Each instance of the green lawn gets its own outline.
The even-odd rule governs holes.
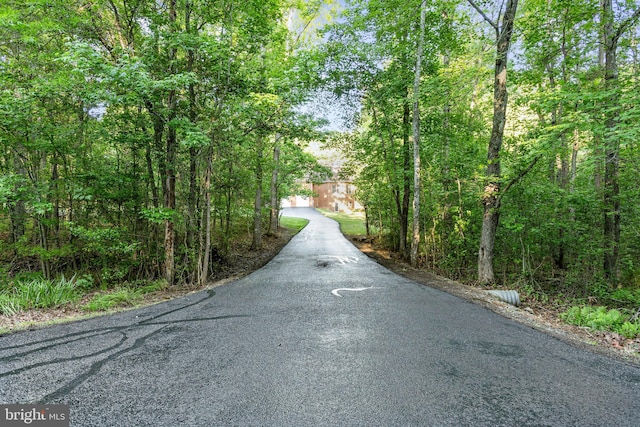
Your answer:
[[[343,213],[339,213],[325,209],[316,209],[321,213],[326,216],[335,220],[340,224],[340,228],[343,234],[350,236],[362,236],[366,235],[365,217],[362,213],[349,214]]]
[[[291,229],[297,232],[304,228],[308,224],[309,220],[302,218],[282,216],[280,219],[280,226],[286,228]]]

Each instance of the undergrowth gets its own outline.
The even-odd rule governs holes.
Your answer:
[[[130,306],[134,306],[142,300],[144,295],[164,289],[166,285],[166,282],[159,280],[144,286],[138,287],[129,285],[122,286],[108,292],[95,295],[85,304],[80,308],[84,311],[94,312],[101,311],[106,311],[116,307]]]
[[[34,309],[53,308],[76,301],[81,297],[82,293],[75,276],[68,280],[63,277],[57,280],[50,280],[39,278],[23,282],[15,282],[10,285],[5,287],[0,293],[0,314],[13,315],[21,311],[29,309]]]
[[[40,277],[27,280],[18,279],[11,282],[2,284],[0,288],[0,314],[12,316],[20,312],[32,309],[40,309],[55,308],[70,304],[76,303],[94,287],[90,276],[77,278],[74,276],[68,280],[63,277],[55,280],[48,280]],[[110,290],[105,290],[94,296],[86,303],[81,306],[82,310],[91,312],[108,310],[120,306],[132,306],[141,301],[144,295],[164,289],[166,282],[159,280],[144,285],[138,284],[126,284]]]
[[[575,325],[587,327],[598,330],[608,330],[619,334],[629,339],[632,339],[640,336],[640,321],[637,316],[630,313],[624,313],[620,310],[616,309],[609,309],[603,306],[573,306],[560,315],[567,322]]]

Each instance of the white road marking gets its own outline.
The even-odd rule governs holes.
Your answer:
[[[341,265],[345,265],[349,263],[358,263],[360,259],[356,256],[330,256],[333,258],[337,259],[337,260]]]
[[[316,231],[315,227],[310,227],[312,228],[307,227],[301,234],[301,237],[303,241],[306,241],[315,236]]]
[[[341,297],[343,296],[339,294],[339,292],[344,291],[361,291],[369,289],[373,289],[373,287],[363,287],[359,288],[339,288],[332,290],[332,294],[339,297]]]

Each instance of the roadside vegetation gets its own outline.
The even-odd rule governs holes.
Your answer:
[[[640,337],[640,289],[633,292],[626,289],[620,289],[613,292],[602,292],[600,300],[605,305],[595,306],[587,304],[587,300],[563,295],[546,294],[539,291],[534,293],[529,286],[519,286],[515,283],[514,288],[519,291],[524,303],[539,306],[552,307],[554,312],[567,323],[600,331],[609,331],[631,340]],[[353,240],[361,242],[366,235],[366,229],[364,215],[360,212],[350,214],[323,209],[317,209],[322,214],[337,221],[343,234]],[[373,234],[366,239],[379,248],[385,248]]]
[[[56,280],[48,280],[41,277],[37,277],[29,279],[15,279],[11,281],[6,280],[0,284],[0,314],[8,315],[12,315],[24,310],[53,308],[78,301],[82,294],[82,287],[86,282],[82,279],[76,280],[75,276],[68,280],[63,277]]]
[[[343,173],[352,179],[369,223],[377,228],[369,236],[374,244],[393,253],[417,268],[424,268],[445,277],[482,288],[517,289],[532,307],[551,311],[568,322],[637,337],[640,282],[640,193],[636,178],[640,169],[640,96],[638,34],[640,11],[639,3],[586,0],[567,2],[538,0],[461,2],[371,0],[357,3],[327,29],[322,53],[327,87],[344,100],[353,94],[363,101],[355,128],[336,136],[327,144],[344,155]]]
[[[109,290],[95,293],[88,301],[79,307],[81,311],[94,312],[107,311],[116,308],[135,306],[142,302],[145,295],[164,290],[168,286],[164,280],[159,280],[146,284],[141,285],[131,284],[125,284]]]
[[[197,290],[197,286],[177,286],[169,287],[164,279],[132,281],[124,281],[116,284],[101,280],[95,281],[91,275],[73,276],[68,279],[63,276],[53,279],[44,279],[38,271],[34,273],[22,273],[12,278],[5,275],[0,280],[0,316],[10,317],[17,315],[26,315],[25,325],[38,322],[39,318],[35,314],[32,319],[26,314],[33,311],[42,312],[53,309],[60,309],[73,316],[79,316],[135,307]],[[250,236],[245,236],[244,243],[236,245],[235,256],[225,260],[219,260],[221,273],[213,279],[244,274],[258,267],[268,259],[276,254],[289,239],[308,224],[308,219],[282,216],[280,220],[280,232],[273,245],[266,247],[261,251],[251,251],[250,246]],[[7,333],[10,329],[0,324],[0,333]],[[246,265],[246,260],[254,259],[258,260]],[[238,263],[239,258],[245,263]]]
[[[313,72],[308,66],[310,50],[304,23],[336,13],[305,2],[290,3],[282,1],[250,2],[238,8],[234,2],[179,2],[129,1],[98,2],[88,6],[80,1],[3,2],[0,8],[0,272],[4,306],[19,309],[57,305],[62,300],[49,296],[32,303],[33,289],[51,288],[53,294],[72,293],[58,298],[74,299],[80,278],[90,277],[93,289],[118,290],[123,300],[134,300],[146,284],[164,280],[169,288],[202,286],[221,272],[248,237],[251,249],[260,253],[267,239],[278,233],[278,201],[298,190],[306,178],[322,181],[328,172],[305,148],[309,142],[324,139],[319,120],[300,112],[300,105],[312,96]]]
[[[96,289],[90,276],[86,276],[79,278],[74,277],[67,279],[62,275],[59,279],[47,279],[40,277],[36,277],[29,279],[15,278],[4,282],[0,287],[0,315],[11,316],[29,310],[37,310],[76,306],[80,310],[89,312],[104,311],[118,307],[136,305],[144,295],[166,289],[166,282],[159,280],[152,282],[126,283],[118,286]],[[88,300],[81,302],[88,295]]]

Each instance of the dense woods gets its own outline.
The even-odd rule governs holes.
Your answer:
[[[226,256],[234,240],[253,232],[253,248],[259,251],[263,232],[277,233],[277,222],[268,223],[273,202],[295,190],[296,179],[309,177],[320,166],[304,149],[304,143],[315,136],[313,119],[294,110],[309,94],[304,62],[304,24],[317,18],[320,5],[277,1],[121,0],[88,1],[5,1],[0,8],[0,173],[2,276],[11,277],[22,272],[37,272],[46,278],[79,273],[90,274],[96,285],[162,277],[169,283],[202,283]]]
[[[408,244],[414,184],[416,160],[420,162],[420,211],[412,230],[420,229],[418,262],[453,278],[490,283],[516,285],[531,295],[569,294],[573,296],[603,298],[620,286],[636,290],[640,282],[639,195],[636,179],[640,170],[638,48],[640,3],[632,1],[590,0],[428,1],[369,0],[352,2],[342,21],[327,28],[324,64],[327,70],[325,84],[338,95],[362,101],[357,129],[334,138],[335,147],[344,147],[369,219],[387,245],[411,258]],[[420,135],[413,135],[411,107],[419,101]],[[421,11],[426,6],[426,32],[421,31]],[[413,158],[415,142],[419,143],[420,159]],[[416,52],[421,52],[425,48],[420,63],[416,64]],[[421,70],[420,86],[412,85]]]
[[[356,0],[335,2],[279,0],[187,0],[7,1],[0,8],[0,204],[0,252],[4,277],[35,271],[47,278],[81,271],[101,283],[161,278],[169,282],[204,283],[239,235],[251,234],[253,248],[259,251],[264,233],[277,232],[278,199],[296,191],[297,181],[324,173],[313,156],[304,151],[305,142],[320,138],[318,124],[299,107],[322,91],[357,111],[346,131],[333,133],[327,144],[340,149],[347,160],[342,173],[354,178],[374,238],[411,260],[453,278],[489,284],[513,284],[533,298],[549,295],[604,298],[619,290],[618,300],[640,302],[640,85],[638,50],[640,3],[630,0]]]

